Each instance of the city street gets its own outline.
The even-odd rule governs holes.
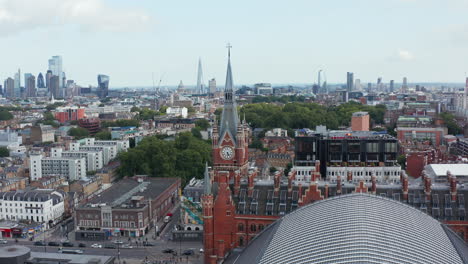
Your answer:
[[[73,243],[75,247],[67,248],[68,249],[79,249],[84,251],[84,254],[97,255],[115,256],[118,262],[120,256],[121,262],[130,260],[139,260],[141,264],[145,259],[149,261],[175,261],[171,263],[188,263],[199,264],[203,263],[203,257],[199,251],[203,246],[202,241],[171,241],[171,237],[170,233],[174,228],[179,218],[180,213],[179,209],[181,207],[177,204],[171,212],[173,216],[171,220],[161,232],[159,237],[154,238],[156,233],[153,227],[146,236],[141,237],[137,246],[137,242],[133,237],[129,243],[128,238],[118,237],[108,241],[75,241],[73,231],[68,234],[69,241]],[[58,252],[59,247],[49,246],[34,246],[34,241],[45,241],[47,243],[52,241],[60,243],[68,239],[58,224],[57,226],[43,233],[37,235],[33,242],[26,239],[18,239],[18,245],[23,245],[29,247],[35,252]],[[113,249],[99,248],[91,248],[91,244],[99,244],[103,246],[107,244],[112,244],[112,240],[120,240],[125,244],[130,244],[133,248],[130,249],[126,248]],[[196,254],[188,257],[184,256],[180,257],[181,253],[191,248]],[[175,258],[172,254],[164,253],[162,251],[169,248],[178,253]],[[141,247],[143,241],[147,241],[154,245],[149,247]],[[15,239],[8,239],[8,244],[0,246],[5,246],[15,244]],[[157,223],[158,227],[163,225],[163,218]],[[87,244],[85,248],[77,247],[81,243]]]
[[[191,263],[202,263],[202,257],[198,251],[202,242],[172,242],[159,241],[152,243],[156,246],[146,247],[137,247],[133,244],[134,248],[130,249],[121,248],[119,249],[91,248],[90,245],[96,242],[86,242],[87,246],[86,248],[77,247],[77,242],[74,247],[66,249],[79,249],[84,251],[84,254],[114,256],[118,259],[120,254],[120,258],[122,261],[126,259],[137,259],[144,261],[146,256],[149,261],[160,260],[173,260],[174,258],[172,254],[162,253],[163,250],[167,248],[171,248],[178,251],[180,245],[182,251],[189,249],[193,249],[195,253],[195,256],[186,257],[182,257],[182,263],[186,263],[187,259]],[[58,252],[59,247],[43,246],[34,246],[32,241],[20,241],[16,244],[30,247],[33,252]],[[0,246],[6,246],[15,244],[14,240],[8,240],[8,244]],[[109,242],[101,243],[97,242],[102,245],[111,243]]]

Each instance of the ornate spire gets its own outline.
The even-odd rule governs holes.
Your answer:
[[[205,164],[204,181],[204,185],[205,183],[204,190],[204,194],[207,195],[211,194],[212,193],[211,186],[211,180],[208,169],[208,163]]]
[[[228,60],[226,80],[225,87],[225,101],[221,119],[221,123],[220,136],[223,136],[225,132],[229,132],[234,139],[237,131],[237,126],[239,122],[239,118],[237,112],[237,105],[236,107],[234,88],[232,74],[230,58],[230,50],[232,46],[229,44],[227,45],[228,51]]]

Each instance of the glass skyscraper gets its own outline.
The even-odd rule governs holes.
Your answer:
[[[99,74],[98,77],[98,89],[97,94],[99,98],[104,98],[108,96],[109,78],[109,76],[101,74]]]

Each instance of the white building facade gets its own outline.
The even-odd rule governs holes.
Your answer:
[[[0,192],[0,218],[3,219],[15,221],[23,220],[27,220],[38,223],[44,223],[45,228],[49,228],[54,224],[58,223],[62,218],[65,212],[64,195],[60,192],[49,190],[39,190],[8,192]]]

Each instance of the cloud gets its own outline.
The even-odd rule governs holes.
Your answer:
[[[139,10],[117,8],[105,3],[103,0],[0,0],[0,34],[5,35],[13,34],[37,28],[49,27],[67,25],[77,25],[83,30],[120,32],[137,31],[145,30],[148,26],[150,21],[150,17],[146,12]]]
[[[408,61],[414,59],[414,55],[409,51],[407,50],[399,49],[398,52],[398,57],[402,60]]]

